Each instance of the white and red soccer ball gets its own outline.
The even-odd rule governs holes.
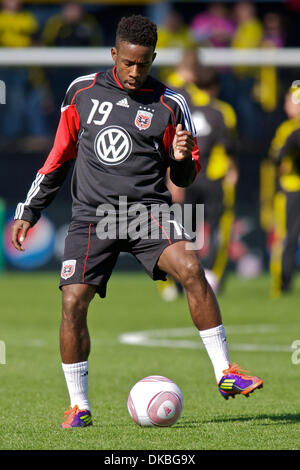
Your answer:
[[[129,394],[127,404],[129,414],[136,423],[141,426],[149,426],[166,427],[171,426],[176,423],[180,416],[183,408],[183,398],[182,393],[178,386],[171,380],[163,376],[153,375],[144,378],[137,382],[132,388]]]

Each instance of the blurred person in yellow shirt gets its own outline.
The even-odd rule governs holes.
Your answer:
[[[2,0],[2,8],[0,12],[0,47],[26,47],[31,46],[38,30],[38,24],[34,16],[30,12],[22,10],[22,4],[20,0]]]
[[[75,2],[69,2],[62,5],[61,12],[50,17],[43,28],[42,37],[42,43],[47,46],[79,47],[90,46],[98,47],[102,45],[102,32],[99,24],[94,16],[86,12],[84,6]]]
[[[51,47],[101,47],[103,39],[103,33],[100,25],[95,16],[87,11],[84,5],[74,2],[61,3],[62,4],[59,12],[49,17],[43,28],[41,36],[41,41],[44,46]],[[74,77],[85,75],[89,73],[89,68],[78,66],[54,68],[50,67],[46,69],[46,74],[54,103],[54,109],[58,111],[66,90],[69,85],[74,79]],[[56,126],[57,113],[54,113],[53,120],[53,126]],[[91,72],[95,69],[91,68]]]
[[[239,130],[241,137],[252,139],[259,136],[261,131],[261,110],[259,104],[253,99],[253,89],[258,71],[258,67],[251,67],[244,65],[233,66],[234,94],[232,104],[237,112],[239,124]],[[259,48],[263,37],[263,27],[261,22],[256,16],[256,11],[255,6],[252,2],[242,1],[236,3],[233,9],[233,17],[236,27],[230,46],[234,49]]]
[[[7,96],[5,108],[1,116],[0,126],[2,135],[11,140],[15,146],[14,138],[34,137],[35,143],[42,146],[46,145],[45,139],[48,133],[47,123],[42,109],[45,83],[43,73],[40,68],[21,68],[5,68],[0,69],[0,78],[6,83]],[[33,14],[23,9],[21,0],[3,0],[0,15],[0,47],[6,47],[13,48],[17,47],[24,48],[32,46],[37,44],[37,37],[39,29],[39,25]]]
[[[238,65],[233,68],[236,87],[236,99],[233,104],[239,114],[239,119],[242,135],[262,138],[262,130],[268,120],[268,114],[276,111],[278,104],[278,100],[280,89],[278,75],[276,68],[271,66],[256,66]],[[284,37],[281,18],[278,14],[271,12],[266,13],[261,21],[256,15],[255,5],[251,2],[238,2],[233,9],[233,17],[236,23],[236,30],[232,40],[231,47],[234,49],[278,48],[284,46]]]
[[[254,4],[251,2],[246,2],[242,1],[236,3],[233,12],[233,17],[235,21],[236,25],[236,29],[233,35],[231,43],[231,48],[255,48],[260,47],[261,42],[263,35],[263,26],[260,20],[256,16],[256,12]],[[238,67],[234,69],[236,73],[241,75],[246,72],[250,72],[248,68]]]
[[[180,13],[174,9],[170,9],[166,14],[165,18],[163,22],[158,28],[158,37],[157,48],[179,48],[183,50],[187,50],[195,48],[197,44],[190,31],[188,25],[184,21]],[[164,82],[168,75],[172,72],[173,68],[171,67],[161,67],[159,71],[159,79]]]
[[[165,21],[162,25],[158,27],[158,40],[157,47],[160,48],[177,47],[186,49],[196,44],[196,43],[191,34],[188,27],[185,23],[180,13],[172,9],[166,15]]]

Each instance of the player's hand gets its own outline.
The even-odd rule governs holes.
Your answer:
[[[188,131],[182,129],[182,124],[177,124],[176,131],[173,142],[173,155],[176,160],[182,160],[191,156],[195,144],[192,132]]]
[[[31,225],[28,221],[20,220],[22,219],[16,219],[14,223],[12,229],[11,237],[11,241],[14,247],[19,251],[24,251],[22,244],[26,238],[27,234],[28,231]]]

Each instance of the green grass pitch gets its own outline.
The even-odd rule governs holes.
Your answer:
[[[219,298],[232,360],[264,379],[264,388],[247,398],[241,396],[225,401],[219,394],[210,362],[197,333],[193,328],[185,299],[181,298],[173,302],[165,302],[158,296],[155,284],[144,273],[127,273],[115,272],[109,282],[107,299],[95,298],[91,305],[88,318],[92,345],[89,363],[89,395],[92,407],[94,426],[83,429],[63,430],[59,428],[64,411],[70,405],[61,367],[58,338],[60,319],[61,296],[57,286],[57,275],[50,273],[3,274],[0,279],[1,301],[0,339],[6,348],[6,364],[0,364],[1,413],[0,420],[0,449],[29,450],[79,449],[96,450],[300,450],[300,401],[299,388],[300,364],[296,364],[300,358],[291,348],[293,342],[300,339],[299,278],[297,278],[294,293],[272,301],[269,296],[269,279],[267,275],[251,280],[241,280],[233,276],[229,277],[226,288]],[[136,381],[150,374],[164,375],[175,381],[182,390],[185,402],[181,419],[172,428],[142,428],[136,425],[129,416],[126,404],[129,391]],[[153,339],[152,346],[123,344],[119,340],[121,334],[139,331],[147,332],[144,337]],[[165,330],[154,335],[152,330]]]

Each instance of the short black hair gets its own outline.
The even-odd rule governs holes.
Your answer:
[[[125,17],[121,18],[120,22],[118,23],[116,35],[116,46],[118,41],[122,41],[137,45],[148,47],[152,47],[155,49],[157,41],[157,28],[156,24],[149,19],[140,15],[131,15],[133,16]]]
[[[215,67],[199,65],[199,66],[197,70],[197,77],[195,83],[200,89],[208,90],[220,86],[220,79],[219,74]]]

